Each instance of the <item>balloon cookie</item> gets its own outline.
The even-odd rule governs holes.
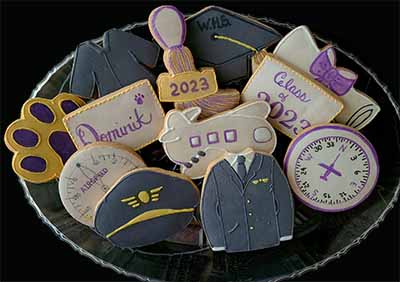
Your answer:
[[[163,60],[168,72],[160,74],[157,81],[159,92],[160,101],[169,102],[176,102],[176,107],[182,109],[194,106],[200,106],[203,110],[201,118],[210,116],[218,112],[221,112],[232,108],[239,104],[240,96],[238,91],[234,89],[226,89],[223,91],[218,91],[218,87],[214,69],[209,67],[200,70],[196,70],[192,54],[190,50],[183,45],[186,37],[186,26],[184,16],[173,6],[161,6],[152,11],[148,21],[150,31],[157,42],[164,50]]]
[[[164,112],[150,83],[148,80],[142,80],[121,89],[115,92],[100,98],[72,113],[64,117],[63,121],[77,148],[81,148],[94,142],[114,142],[127,145],[137,150],[157,140],[158,135],[163,126]]]
[[[293,138],[303,130],[311,125],[330,122],[342,111],[343,107],[342,103],[330,90],[323,87],[306,76],[297,71],[274,56],[266,53],[265,57],[246,85],[242,93],[242,100],[245,101],[263,100],[269,103],[271,107],[271,112],[269,116],[269,120],[274,127],[281,132],[291,138]]]
[[[373,146],[362,134],[350,127],[338,124],[327,124],[312,127],[306,130],[293,140],[288,149],[284,161],[284,170],[294,193],[306,205],[314,209],[327,212],[337,212],[350,209],[361,203],[369,196],[376,184],[379,173],[379,164],[376,152]]]
[[[345,68],[336,66],[336,55],[334,47],[330,45],[326,46],[320,51],[309,29],[305,26],[299,26],[287,34],[279,43],[274,51],[274,55],[278,58],[308,74],[323,85],[332,91],[344,105],[344,109],[334,120],[360,130],[373,120],[380,110],[379,105],[370,97],[353,87],[357,79],[357,75],[352,71]]]
[[[129,171],[146,166],[140,156],[127,146],[115,143],[103,142],[97,142],[87,146],[73,154],[66,163],[61,173],[59,181],[59,189],[60,197],[65,208],[71,216],[81,223],[93,227],[94,225],[94,210],[99,201],[116,181],[123,175]]]
[[[159,47],[155,44],[129,32],[116,29],[112,29],[104,33],[102,42],[102,46],[92,41],[83,42],[76,48],[70,82],[70,92],[88,98],[94,97],[96,93],[100,97],[140,80],[149,79],[154,85],[155,81],[155,77],[148,68],[152,68],[156,66],[159,54]]]
[[[140,168],[127,173],[120,178],[104,197],[97,207],[95,217],[95,227],[98,233],[111,241],[115,245],[124,248],[133,248],[153,244],[166,239],[176,233],[182,230],[192,221],[195,208],[197,207],[199,200],[199,192],[195,185],[187,178],[180,174],[156,168]]]
[[[26,180],[33,183],[44,183],[56,178],[60,175],[63,165],[76,150],[76,149],[61,120],[65,115],[74,111],[85,104],[83,100],[75,95],[62,93],[50,100],[43,98],[32,98],[25,102],[22,108],[20,119],[17,120],[10,124],[5,133],[5,143],[10,150],[14,153],[12,164],[13,169],[17,175]]]
[[[165,119],[164,127],[160,134],[159,140],[162,144],[167,156],[175,163],[181,166],[182,173],[193,178],[199,178],[203,177],[210,162],[220,157],[226,152],[236,153],[241,151],[248,147],[267,153],[271,153],[275,150],[276,140],[275,131],[266,119],[270,112],[270,106],[262,100],[243,104],[229,111],[218,114],[208,119],[200,121],[196,120],[201,111],[199,107],[190,108],[183,111],[173,110],[168,112]]]

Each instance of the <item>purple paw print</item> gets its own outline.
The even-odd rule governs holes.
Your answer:
[[[142,105],[144,102],[144,95],[140,93],[139,93],[135,95],[135,98],[134,98],[138,105]]]

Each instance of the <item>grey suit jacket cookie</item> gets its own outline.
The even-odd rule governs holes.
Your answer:
[[[284,237],[289,238],[293,235],[294,208],[290,188],[287,180],[277,162],[272,156],[256,153],[243,183],[228,161],[224,160],[220,161],[211,168],[203,188],[200,206],[202,224],[211,247],[215,250],[224,250],[228,252],[239,252],[257,250],[280,245],[280,239]]]
[[[98,206],[95,215],[95,230],[104,237],[110,240],[115,245],[124,248],[133,248],[148,245],[161,241],[182,230],[192,221],[194,209],[198,205],[199,199],[199,193],[197,189],[191,181],[177,174],[157,168],[141,168],[133,171],[122,177],[120,181],[110,189],[110,191]]]
[[[156,66],[159,54],[159,47],[155,44],[131,33],[116,29],[112,29],[104,33],[102,47],[91,41],[81,43],[76,49],[70,81],[70,92],[88,98],[92,97],[96,86],[97,86],[99,96],[103,96],[142,79],[148,79],[155,86],[155,77],[148,69]]]

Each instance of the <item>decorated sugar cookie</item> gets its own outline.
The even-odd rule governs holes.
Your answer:
[[[173,110],[168,112],[165,119],[164,127],[160,134],[159,141],[163,143],[163,147],[168,157],[175,163],[180,165],[182,173],[192,178],[199,178],[203,177],[210,162],[220,157],[226,152],[239,152],[249,147],[262,152],[271,153],[274,151],[276,143],[276,135],[274,130],[266,119],[270,112],[270,106],[262,100],[243,104],[229,111],[214,116],[208,119],[200,121],[196,120],[202,109],[196,107],[190,108],[183,111]]]
[[[305,76],[278,59],[274,56],[266,53],[265,57],[246,85],[242,93],[242,100],[245,101],[263,100],[269,103],[271,107],[271,112],[268,119],[275,128],[292,139],[303,130],[312,125],[329,122],[335,118],[343,109],[343,104],[332,92],[316,83],[311,79]]]
[[[98,232],[117,246],[124,248],[133,248],[153,244],[166,239],[176,233],[182,230],[192,221],[194,212],[199,200],[199,192],[195,185],[187,178],[180,174],[156,168],[141,168],[129,172],[120,178],[105,196],[99,204],[96,210],[95,221],[95,227]]]
[[[116,181],[123,175],[129,171],[146,166],[140,156],[127,146],[115,143],[105,142],[98,142],[89,145],[78,151],[69,158],[62,171],[59,181],[59,189],[60,197],[65,208],[71,216],[81,223],[93,227],[94,225],[94,211],[99,201]]]
[[[202,118],[213,115],[217,112],[221,112],[232,108],[239,104],[240,96],[238,91],[234,89],[226,89],[222,92],[218,92],[218,86],[214,69],[209,67],[198,70],[196,69],[191,51],[183,45],[186,37],[186,26],[184,16],[173,6],[161,6],[152,11],[148,21],[150,30],[154,38],[157,42],[164,50],[163,60],[168,72],[160,74],[157,80],[160,101],[165,102],[176,102],[177,109],[182,109],[194,106],[200,106],[203,110]]]
[[[222,158],[215,161],[208,168],[203,185],[200,206],[200,212],[204,230],[213,251],[240,252],[257,250],[277,246],[282,241],[290,240],[293,236],[294,214],[294,208],[289,184],[282,170],[273,156],[265,153],[256,152],[250,149],[234,154],[225,154]]]
[[[16,174],[27,181],[35,183],[43,183],[57,178],[60,174],[64,164],[72,154],[77,151],[62,122],[62,118],[67,114],[74,111],[86,103],[76,95],[61,93],[51,100],[43,98],[32,98],[25,102],[21,111],[21,118],[10,124],[5,133],[4,139],[7,146],[14,154],[12,162],[12,167]]]
[[[155,44],[131,33],[116,29],[112,29],[104,33],[101,47],[94,41],[83,42],[76,48],[70,82],[70,92],[82,96],[90,98],[96,94],[100,97],[115,91],[121,88],[129,85],[139,80],[148,79],[151,83],[155,84],[155,77],[148,69],[156,66],[159,54],[159,47]]]
[[[250,63],[253,58],[258,57],[258,53],[264,48],[266,48],[279,41],[281,35],[274,29],[254,19],[217,6],[209,6],[192,15],[187,18],[187,35],[186,44],[192,52],[198,66],[205,67],[213,67],[217,75],[218,82],[223,85],[248,79],[252,73]]]
[[[295,195],[308,206],[314,209],[327,212],[337,212],[350,209],[359,204],[367,198],[375,186],[379,175],[379,165],[376,151],[370,142],[358,131],[350,127],[338,124],[327,124],[312,127],[306,130],[293,140],[288,149],[284,161],[284,170]]]
[[[344,109],[334,120],[350,126],[359,130],[373,120],[380,110],[379,105],[371,98],[353,87],[357,79],[357,74],[350,70],[336,65],[336,56],[335,49],[329,45],[320,50],[317,45],[309,29],[305,26],[300,26],[287,34],[279,43],[274,51],[274,56],[299,69],[307,73],[317,81],[332,91],[341,100],[344,105]]]
[[[66,116],[63,121],[77,148],[81,148],[94,142],[114,142],[127,145],[137,150],[151,143],[156,140],[163,126],[164,112],[150,83],[148,80],[142,80],[121,89],[104,97],[98,99],[76,111]]]

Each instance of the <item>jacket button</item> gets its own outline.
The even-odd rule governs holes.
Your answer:
[[[251,216],[254,214],[251,212],[249,212],[248,215]]]
[[[254,227],[252,226],[250,226],[250,230],[254,230]]]
[[[247,203],[250,204],[251,203],[250,199],[247,199]]]

